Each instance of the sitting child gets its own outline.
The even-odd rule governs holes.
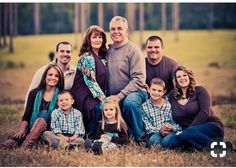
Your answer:
[[[74,147],[82,146],[84,144],[84,140],[83,137],[85,133],[84,124],[83,125],[82,115],[80,111],[73,108],[72,106],[74,102],[74,100],[70,92],[68,91],[63,91],[58,94],[58,104],[59,108],[54,110],[51,115],[51,131],[45,131],[42,135],[42,137],[43,143],[47,144],[52,147],[59,148],[63,148],[74,149]]]
[[[102,105],[102,120],[99,124],[98,131],[97,129],[96,137],[93,143],[88,139],[85,140],[85,149],[91,149],[93,150],[95,154],[101,154],[106,150],[113,149],[117,149],[118,146],[128,143],[128,139],[127,128],[126,124],[122,117],[118,102],[116,103],[108,97],[103,101]]]
[[[181,129],[180,125],[177,124],[173,121],[172,116],[171,106],[168,100],[165,100],[163,97],[166,91],[165,89],[165,85],[164,81],[158,78],[153,78],[150,83],[150,87],[148,88],[148,92],[150,95],[150,99],[149,99],[145,102],[142,104],[143,120],[146,132],[147,132],[148,136],[148,140],[145,146],[149,148],[153,145],[161,145],[161,143],[166,141],[170,135],[174,134]],[[168,132],[172,132],[170,133],[168,135]]]

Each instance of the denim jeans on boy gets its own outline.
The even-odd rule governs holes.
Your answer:
[[[201,124],[189,127],[183,130],[181,134],[177,135],[172,135],[174,136],[170,137],[168,141],[166,142],[161,143],[162,146],[166,148],[170,148],[183,147],[187,146],[187,148],[189,144],[194,148],[200,151],[206,147],[210,144],[215,141],[223,141],[224,133],[220,128],[213,124],[209,123],[204,123],[206,124]]]
[[[102,117],[101,116],[101,112],[102,112],[100,108],[100,103],[99,103],[95,106],[94,111],[95,109],[95,118],[90,120],[90,121],[84,123],[85,128],[86,132],[86,134],[89,134],[89,138],[93,139],[95,138],[99,123],[99,121],[100,121]]]
[[[146,144],[146,147],[149,148],[154,145],[161,145],[161,143],[165,143],[168,142],[171,137],[175,135],[176,132],[172,132],[165,136],[164,137],[158,132],[159,133],[155,133],[150,136]]]
[[[144,135],[144,130],[142,118],[142,110],[141,112],[142,103],[143,103],[147,100],[148,96],[147,92],[140,90],[138,90],[127,95],[121,102],[121,108],[124,119],[128,127],[128,131],[129,135],[133,135],[136,141],[139,141]]]

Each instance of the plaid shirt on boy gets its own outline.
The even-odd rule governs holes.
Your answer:
[[[53,111],[51,115],[51,131],[56,134],[57,133],[68,134],[72,135],[76,134],[80,136],[81,137],[83,137],[85,133],[84,124],[83,125],[82,115],[80,111],[76,109],[72,108],[68,115],[62,109],[58,108]]]
[[[173,121],[172,116],[171,106],[169,102],[166,99],[164,103],[160,108],[152,103],[151,99],[148,99],[147,101],[142,104],[142,108],[143,120],[146,131],[148,134],[155,133],[159,132],[162,126],[167,125],[172,125],[174,129],[174,131],[181,130],[181,127]]]

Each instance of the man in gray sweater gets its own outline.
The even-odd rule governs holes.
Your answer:
[[[111,19],[109,26],[110,30],[110,35],[113,42],[114,42],[109,49],[107,57],[107,62],[109,75],[108,92],[112,99],[121,104],[122,113],[128,127],[129,135],[133,135],[136,141],[136,142],[140,142],[144,135],[144,131],[142,119],[142,115],[141,106],[143,102],[145,102],[148,96],[145,87],[146,74],[145,69],[145,62],[144,57],[140,49],[137,48],[134,43],[128,40],[128,24],[126,19],[120,16],[116,16]]]

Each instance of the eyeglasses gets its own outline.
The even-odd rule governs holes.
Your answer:
[[[59,50],[60,53],[65,53],[65,51],[68,55],[69,54],[72,52],[69,50]]]

